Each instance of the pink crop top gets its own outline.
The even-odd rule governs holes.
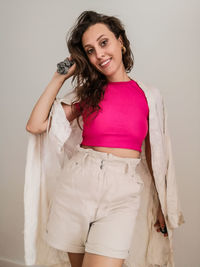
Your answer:
[[[148,121],[149,109],[145,94],[135,81],[131,80],[130,81],[110,82],[106,85],[104,97],[99,104],[101,108],[98,112],[98,114],[90,114],[86,121],[86,116],[84,116],[84,110],[82,115],[83,119],[83,124],[82,141],[81,145],[106,147],[125,148],[137,150],[141,152],[142,143],[146,136],[148,131]],[[75,103],[76,108],[79,109],[79,103]]]

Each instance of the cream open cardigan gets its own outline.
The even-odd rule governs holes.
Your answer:
[[[143,163],[141,168],[137,170],[144,182],[144,189],[142,193],[141,206],[138,214],[129,256],[124,263],[124,267],[150,267],[159,266],[174,267],[173,243],[173,230],[185,222],[180,204],[173,159],[171,142],[167,122],[167,113],[163,98],[160,92],[157,88],[144,85],[142,82],[135,80],[144,92],[149,106],[149,128],[152,166],[157,192],[157,196],[153,181],[147,165],[145,154],[145,139],[142,145],[141,159]],[[81,143],[82,139],[82,132],[78,126],[76,119],[70,123],[66,118],[61,102],[70,104],[75,95],[73,90],[61,98],[56,98],[52,106],[48,122],[52,119],[50,130],[41,134],[34,134],[28,133],[28,141],[25,172],[24,197],[24,243],[25,261],[26,265],[41,265],[59,267],[71,267],[67,252],[61,251],[49,246],[43,238],[49,211],[51,206],[51,197],[59,178],[59,174],[65,163],[72,155],[76,145]],[[168,237],[164,237],[162,233],[156,231],[154,224],[157,218],[156,213],[158,205],[158,197],[160,201],[168,232]],[[81,116],[81,127],[83,122]]]

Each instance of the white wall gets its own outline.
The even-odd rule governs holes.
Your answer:
[[[0,209],[1,213],[0,226],[0,266],[9,266],[2,262],[7,260],[24,265],[23,230],[23,194],[25,161],[27,141],[26,124],[33,106],[43,91],[56,69],[56,64],[68,56],[65,40],[66,33],[73,24],[78,15],[87,8],[110,15],[116,15],[121,19],[126,27],[127,33],[130,40],[135,58],[135,66],[130,76],[158,87],[163,95],[168,108],[169,118],[169,124],[172,140],[180,195],[186,223],[176,230],[174,235],[175,261],[177,267],[200,267],[200,237],[199,233],[200,217],[199,207],[200,199],[199,189],[200,185],[199,156],[200,142],[199,105],[200,97],[199,88],[200,80],[199,69],[200,55],[199,51],[200,43],[199,27],[200,23],[199,15],[200,3],[196,0],[185,1],[183,0],[153,1],[137,0],[117,1],[110,0],[92,1],[42,0],[44,1],[32,0],[28,1],[22,0],[0,0],[0,21],[1,43],[0,49],[1,83],[1,103],[0,107],[1,125],[1,152]],[[63,86],[59,94],[63,95],[71,86],[69,79]]]

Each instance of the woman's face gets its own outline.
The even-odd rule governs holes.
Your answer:
[[[110,31],[106,25],[102,23],[97,23],[97,24],[90,26],[84,33],[82,37],[82,44],[85,51],[91,64],[100,72],[106,76],[107,76],[108,80],[119,77],[125,72],[124,65],[122,59],[122,47],[123,43],[120,36],[118,40],[112,31]],[[110,61],[104,65],[100,64],[108,60]]]

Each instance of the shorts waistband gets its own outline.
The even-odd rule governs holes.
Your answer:
[[[137,165],[141,160],[141,158],[131,158],[121,157],[114,155],[111,153],[102,152],[98,151],[88,148],[83,148],[79,145],[81,144],[77,144],[76,149],[77,151],[88,154],[91,156],[95,156],[93,157],[98,158],[103,160],[114,161],[118,161],[123,163],[127,163],[131,165]]]

